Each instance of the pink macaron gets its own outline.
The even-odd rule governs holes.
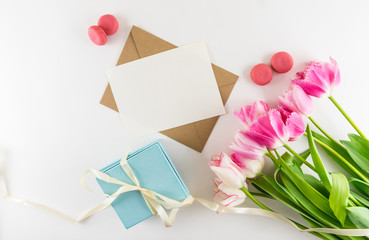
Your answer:
[[[268,66],[268,65],[261,63],[262,64],[258,64],[253,67],[250,73],[250,78],[251,76],[252,81],[258,85],[262,86],[267,84],[272,80],[273,74],[271,67]]]
[[[97,26],[90,26],[88,30],[88,35],[91,41],[97,45],[104,45],[107,41],[107,36],[105,32],[101,27]]]
[[[103,29],[105,31],[106,35],[110,35],[114,34],[117,30],[119,26],[119,24],[117,20],[113,15],[107,14],[102,16],[101,16],[99,20],[97,25]]]
[[[285,73],[289,71],[293,66],[294,62],[292,57],[289,53],[281,51],[274,54],[271,59],[271,65],[274,70],[279,73]]]

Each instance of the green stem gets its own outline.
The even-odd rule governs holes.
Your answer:
[[[340,145],[340,143],[339,143],[324,130],[322,128],[311,116],[307,118],[321,131],[319,132],[321,132],[329,139],[333,142],[338,145]]]
[[[272,160],[275,166],[279,166],[279,162],[278,160],[273,154],[269,148],[267,148],[268,153],[264,154],[267,156]]]
[[[333,97],[334,96],[330,96],[329,98],[332,102],[342,114],[352,126],[359,134],[361,136],[366,139],[367,139],[366,137],[362,132],[352,120],[348,115],[338,103]]]
[[[252,194],[254,196],[266,198],[273,199],[275,199],[270,196],[262,193],[253,192],[250,192],[250,194]]]
[[[311,169],[315,172],[316,172],[315,167],[308,162],[297,153],[290,147],[286,144],[285,143],[284,147],[297,158],[300,160]]]
[[[355,206],[360,206],[364,207],[351,193],[349,195],[349,199],[355,204],[357,205]]]
[[[350,199],[350,195],[348,201],[348,206],[351,207],[357,207],[353,202],[351,198]]]
[[[244,186],[240,189],[252,200],[252,201],[260,207],[265,210],[272,211],[274,211],[267,207],[255,198]]]
[[[353,166],[344,158],[338,153],[333,149],[324,143],[317,139],[318,138],[313,137],[314,141],[318,143],[320,145],[329,151],[338,158],[348,167],[360,177],[361,179],[362,180],[369,184],[369,181],[366,176],[365,176]]]
[[[268,211],[275,212],[269,208],[259,201],[244,187],[242,187],[241,190],[256,204],[263,209]],[[316,232],[309,232],[309,233],[318,237],[322,239],[328,239],[326,238],[320,234]],[[290,220],[295,224],[302,229],[307,229],[307,227],[290,219],[288,220]]]

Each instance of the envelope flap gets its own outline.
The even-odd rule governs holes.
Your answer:
[[[140,57],[140,58],[149,56],[175,48],[176,48],[176,46],[160,38],[141,29],[135,26],[133,26],[131,30],[131,34],[133,38],[136,48]]]
[[[214,64],[212,64],[212,66],[217,83],[219,88],[232,84],[235,84],[239,77],[236,75]]]

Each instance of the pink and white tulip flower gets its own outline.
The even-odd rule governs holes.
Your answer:
[[[300,86],[305,92],[311,96],[318,97],[331,96],[333,89],[340,84],[340,73],[337,62],[332,58],[330,58],[330,62],[318,63],[320,62],[310,62],[304,72],[297,73],[298,78],[295,80],[293,80],[293,83]]]
[[[296,112],[302,115],[307,117],[310,116],[313,110],[313,102],[311,98],[299,85],[291,84],[288,91],[284,92],[283,96],[279,96],[279,103],[280,103],[282,107],[291,112]]]
[[[234,115],[239,119],[244,126],[244,127],[247,131],[251,125],[261,116],[265,115],[269,111],[269,107],[268,104],[262,101],[258,101],[253,104],[254,105],[249,105],[245,106],[240,109],[240,112],[234,111]]]
[[[299,114],[295,112],[290,112],[280,107],[276,110],[281,113],[282,118],[288,130],[290,137],[289,136],[289,141],[295,141],[305,132],[306,128],[306,126],[303,119],[300,114]]]
[[[248,136],[246,131],[240,130],[242,131],[238,131],[235,135],[235,140],[231,144],[229,147],[232,151],[238,155],[243,158],[255,160],[259,159],[265,154],[267,150],[265,146],[260,144]]]
[[[274,109],[269,111],[267,115],[261,117],[251,126],[249,130],[246,134],[255,141],[271,149],[275,149],[285,145],[288,141],[292,141],[296,139],[301,135],[302,135],[305,129],[305,124],[302,118],[298,113],[294,112],[290,113],[287,111],[281,113],[281,110]]]
[[[252,139],[260,144],[265,146],[271,149],[275,149],[280,147],[287,143],[289,139],[289,133],[287,128],[283,120],[280,112],[274,109],[269,111],[267,115],[261,117],[251,126],[249,130],[246,134]]]
[[[246,178],[255,178],[262,170],[264,166],[265,162],[264,158],[262,157],[261,157],[257,159],[250,159],[243,157],[236,153],[233,153],[231,156],[234,162],[242,169],[246,176]]]
[[[245,201],[246,197],[245,193],[241,190],[237,188],[233,188],[229,187],[219,178],[215,178],[214,181],[216,187],[214,188],[215,193],[213,197],[213,200],[221,205],[231,207],[236,206],[241,204]]]
[[[246,185],[245,183],[246,179],[245,173],[243,172],[241,168],[236,165],[229,156],[224,153],[223,152],[220,156],[214,155],[210,161],[209,160],[209,165],[211,169],[224,184],[231,188],[235,188],[239,189]]]

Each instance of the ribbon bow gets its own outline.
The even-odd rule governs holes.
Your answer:
[[[180,202],[169,198],[153,191],[141,187],[138,180],[135,176],[126,159],[127,155],[121,159],[120,165],[135,185],[128,184],[99,171],[91,169],[86,171],[83,175],[81,180],[82,184],[87,190],[91,191],[85,182],[85,176],[90,172],[94,174],[97,178],[106,182],[117,184],[121,186],[116,192],[111,195],[107,195],[105,200],[86,212],[80,217],[76,219],[55,209],[39,203],[14,197],[8,193],[7,186],[4,175],[1,171],[0,167],[0,196],[8,200],[24,205],[40,209],[63,218],[72,223],[79,222],[97,213],[110,206],[113,201],[121,194],[131,191],[140,191],[150,209],[154,215],[159,215],[162,221],[167,228],[174,224],[175,218],[179,208],[191,205],[195,200],[190,194],[187,198]],[[287,223],[296,229],[301,232],[317,232],[341,235],[346,236],[369,236],[369,229],[343,229],[321,228],[314,228],[302,229],[294,222],[278,213],[256,208],[240,208],[223,206],[213,202],[203,199],[197,198],[196,200],[204,206],[218,213],[227,213],[244,214],[262,216],[278,220]],[[165,209],[171,210],[169,216],[165,210]]]
[[[117,179],[97,170],[90,169],[85,172],[82,178],[82,183],[89,191],[89,189],[84,180],[85,178],[84,176],[91,172],[99,179],[106,182],[116,184],[121,186],[116,192],[111,195],[108,195],[106,201],[109,205],[120,195],[127,192],[134,191],[140,191],[148,206],[153,214],[159,216],[166,227],[170,227],[174,224],[175,218],[178,211],[181,207],[185,207],[190,205],[194,202],[194,198],[190,195],[182,201],[177,201],[173,199],[167,197],[163,195],[148,189],[142,188],[127,161],[127,154],[120,160],[120,165],[127,175],[132,181],[135,184],[133,185]],[[165,210],[165,209],[171,210],[169,216]]]
[[[102,172],[92,169],[86,170],[81,179],[81,183],[87,190],[92,191],[86,184],[85,178],[88,173],[92,173],[99,179],[106,182],[121,185],[121,186],[116,192],[111,195],[106,195],[107,197],[105,200],[99,203],[83,214],[79,218],[75,218],[48,206],[35,202],[11,196],[8,192],[5,177],[0,168],[0,196],[8,200],[24,205],[40,209],[60,217],[72,223],[77,223],[101,211],[110,206],[113,201],[120,195],[126,192],[133,191],[140,191],[150,209],[154,215],[159,215],[162,221],[167,228],[174,224],[175,218],[179,208],[191,205],[194,201],[194,198],[190,195],[182,201],[177,201],[155,192],[141,187],[138,180],[126,160],[128,154],[121,159],[120,164],[123,169],[132,181],[133,181],[134,185],[129,184],[112,177]],[[165,209],[171,210],[169,216],[165,210]]]

